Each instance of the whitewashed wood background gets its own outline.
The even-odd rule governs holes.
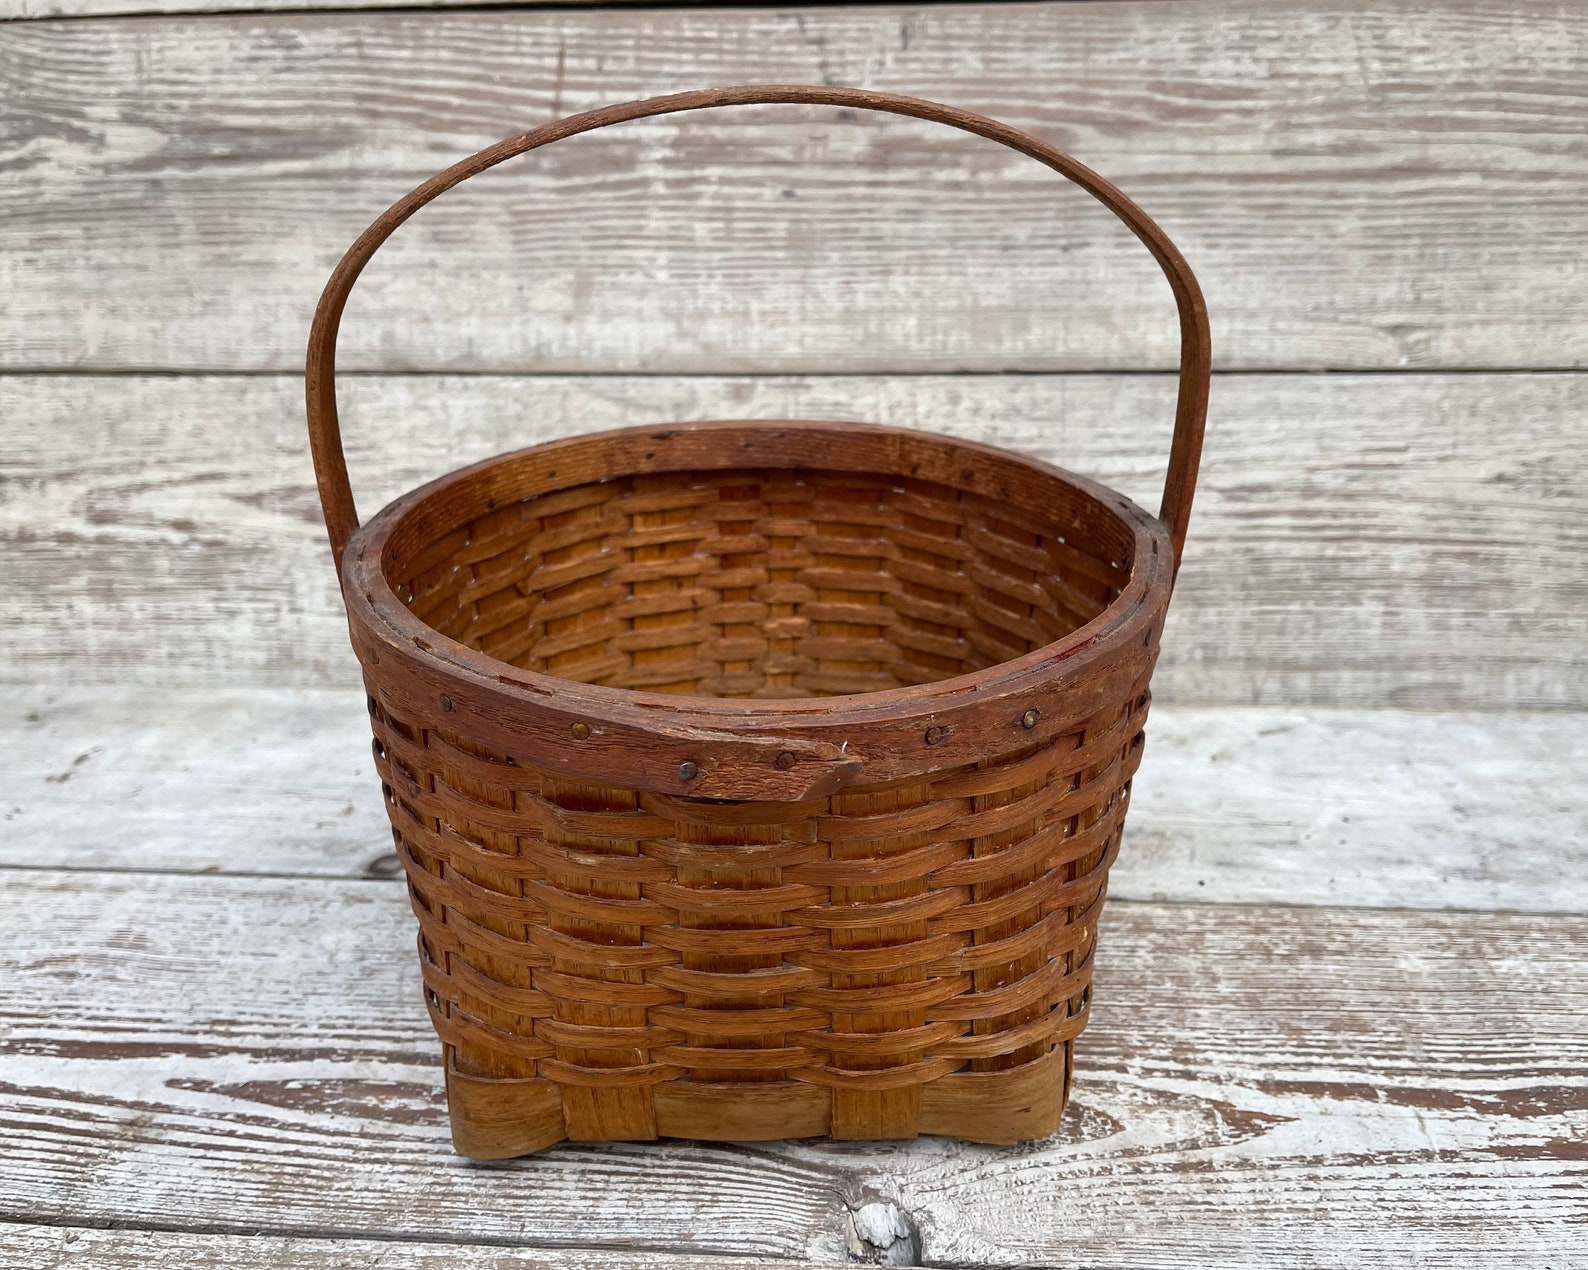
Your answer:
[[[444,0],[4,0],[0,8],[0,687],[0,1140],[0,1263],[9,1265],[661,1267],[877,1260],[938,1266],[1588,1266],[1588,3],[1345,0],[661,7],[624,3],[452,7]],[[1199,504],[1157,680],[1151,739],[1099,954],[1098,996],[1064,1133],[1015,1151],[949,1143],[583,1146],[491,1168],[453,1158],[400,887],[391,880],[353,663],[323,541],[301,417],[301,348],[322,281],[357,230],[424,176],[503,135],[594,104],[712,83],[836,82],[931,96],[1027,126],[1118,181],[1180,242],[1209,295],[1217,362]],[[977,436],[1093,473],[1154,507],[1169,432],[1175,346],[1168,288],[1124,229],[1049,172],[995,147],[898,118],[779,107],[658,120],[568,142],[496,171],[430,206],[377,257],[347,313],[344,397],[354,481],[366,512],[427,477],[510,446],[599,426],[730,415],[861,418]]]

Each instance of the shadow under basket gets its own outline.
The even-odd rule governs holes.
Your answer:
[[[443,1046],[454,1142],[464,1155],[499,1159],[575,1140],[953,1137],[1006,1144],[1054,1132],[1068,1096],[1072,1043],[1087,1022],[1096,927],[1141,753],[1149,685],[1190,502],[1206,387],[1205,322],[1189,271],[1124,195],[1030,137],[947,108],[850,89],[728,89],[614,108],[523,135],[436,178],[378,221],[332,278],[311,341],[309,405],[321,489],[374,729],[374,755],[417,919],[426,1002]],[[560,136],[643,114],[765,100],[857,105],[939,119],[1023,148],[1102,197],[1165,260],[1191,347],[1162,519],[1098,485],[1030,459],[930,434],[844,423],[730,422],[666,425],[560,441],[492,459],[406,495],[359,528],[342,462],[331,376],[336,323],[358,269],[401,221],[463,175]]]

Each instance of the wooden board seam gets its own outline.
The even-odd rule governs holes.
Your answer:
[[[353,1241],[386,1244],[418,1244],[443,1248],[474,1249],[501,1249],[529,1252],[567,1251],[688,1255],[691,1259],[710,1258],[741,1261],[748,1265],[811,1266],[807,1259],[713,1248],[698,1244],[647,1243],[642,1249],[614,1241],[557,1240],[530,1242],[481,1234],[461,1241],[423,1232],[396,1233],[362,1230],[358,1228],[271,1226],[258,1223],[110,1221],[74,1220],[66,1217],[15,1215],[0,1210],[0,1227],[47,1227],[53,1229],[119,1231],[140,1233],[287,1238],[337,1244]]]
[[[1477,915],[1485,916],[1574,919],[1575,914],[1502,907],[1384,905],[1289,902],[1221,898],[1215,893],[1201,899],[1160,899],[1109,897],[1108,908],[1146,908],[1276,910],[1307,911],[1327,913]],[[277,872],[229,871],[222,873],[207,869],[68,866],[17,864],[0,861],[0,874],[65,875],[73,874],[165,878],[201,878],[223,883],[243,881],[311,881],[329,886],[402,886],[403,878],[340,876],[288,870]]]

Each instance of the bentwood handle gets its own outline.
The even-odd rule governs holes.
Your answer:
[[[1210,337],[1205,303],[1195,277],[1179,251],[1152,219],[1114,185],[1075,159],[1019,129],[964,110],[911,97],[843,87],[801,86],[744,86],[686,92],[601,108],[553,122],[488,147],[435,175],[393,204],[351,246],[329,278],[316,310],[307,351],[306,390],[308,423],[318,486],[334,560],[340,575],[344,547],[359,524],[342,449],[334,383],[337,334],[346,301],[362,270],[386,239],[417,211],[453,186],[510,158],[561,139],[625,121],[690,110],[751,104],[812,104],[869,109],[942,123],[998,142],[1047,165],[1093,195],[1123,221],[1159,263],[1173,290],[1181,328],[1181,361],[1176,418],[1160,514],[1171,534],[1176,570],[1180,561],[1198,473],[1210,379]]]

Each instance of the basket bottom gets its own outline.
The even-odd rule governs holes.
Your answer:
[[[1056,1131],[1065,1108],[1071,1076],[1071,1043],[1065,1042],[1034,1061],[1004,1071],[952,1073],[924,1085],[883,1094],[791,1081],[766,1084],[673,1081],[647,1086],[600,1090],[565,1086],[544,1078],[499,1079],[470,1076],[448,1064],[446,1084],[454,1147],[462,1156],[478,1159],[505,1159],[534,1153],[564,1141],[641,1141],[667,1137],[714,1141],[758,1141],[825,1136],[841,1140],[905,1139],[924,1134],[992,1144],[1011,1144],[1049,1136]]]

